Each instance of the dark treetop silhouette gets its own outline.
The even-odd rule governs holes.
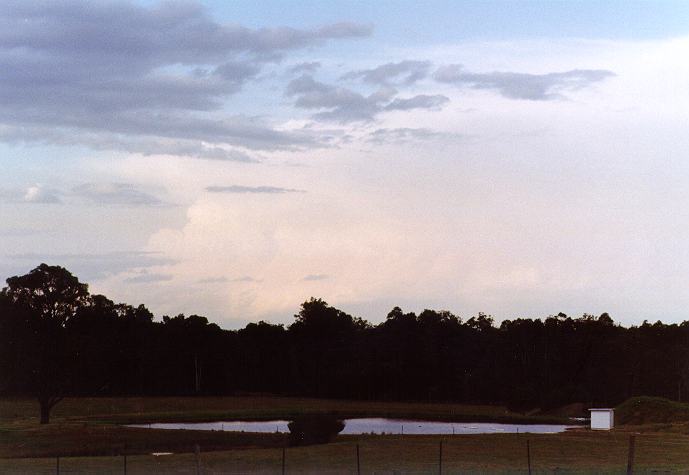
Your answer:
[[[47,423],[51,407],[65,395],[229,395],[243,392],[358,399],[503,403],[513,408],[552,407],[566,403],[615,404],[631,396],[643,394],[683,399],[689,373],[689,323],[666,325],[659,322],[626,328],[614,323],[608,315],[573,318],[561,314],[541,319],[505,320],[497,327],[490,316],[480,314],[465,321],[447,311],[425,310],[418,315],[393,308],[382,323],[373,325],[313,298],[303,304],[293,323],[287,327],[264,322],[252,323],[237,331],[225,330],[198,315],[167,317],[158,322],[143,305],[116,304],[102,295],[89,295],[87,287],[62,267],[41,265],[24,276],[10,277],[0,295],[0,394],[36,396],[41,404],[41,421]]]

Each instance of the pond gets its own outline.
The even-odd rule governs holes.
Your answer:
[[[370,418],[344,419],[345,427],[340,434],[474,434],[497,433],[558,433],[575,426],[547,424],[514,424],[443,422],[405,419]],[[158,423],[129,425],[129,427],[139,427],[159,429],[175,429],[254,432],[265,433],[289,432],[287,420],[273,420],[271,421],[226,421],[195,423]]]

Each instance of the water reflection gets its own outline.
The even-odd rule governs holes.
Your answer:
[[[345,427],[341,434],[474,434],[497,433],[560,433],[573,426],[548,424],[514,424],[443,422],[405,419],[370,418],[358,418],[356,419],[344,419]],[[195,423],[161,423],[130,425],[130,427],[141,427],[163,429],[211,430],[220,431],[239,431],[264,433],[289,432],[287,420],[274,420],[270,421],[226,421]]]

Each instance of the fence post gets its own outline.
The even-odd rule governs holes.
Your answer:
[[[123,455],[123,467],[124,475],[127,475],[127,446],[125,442],[124,446]]]
[[[60,473],[60,456],[56,457],[56,471],[57,475],[61,474]]]
[[[286,454],[286,450],[283,446],[282,451],[282,475],[285,475],[285,464]]]
[[[357,442],[356,446],[356,450],[357,468],[357,475],[359,475],[361,474],[360,467],[360,452],[359,445]]]
[[[195,444],[195,449],[196,467],[196,471],[197,475],[200,475],[201,472],[200,467],[200,448],[199,444]]]
[[[531,475],[532,473],[531,465],[530,448],[530,441],[531,440],[527,439],[527,458],[528,470],[528,474]]]
[[[633,469],[635,450],[635,435],[630,435],[629,446],[628,457],[627,470],[627,474],[629,475],[633,474]]]
[[[442,475],[442,463],[443,445],[443,441],[441,440],[439,444],[439,475]]]

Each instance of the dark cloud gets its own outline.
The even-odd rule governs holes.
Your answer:
[[[385,106],[385,110],[400,110],[425,109],[438,109],[450,101],[446,96],[440,95],[417,95],[410,98],[395,98],[392,102]]]
[[[274,61],[289,51],[316,45],[329,40],[369,36],[372,26],[342,23],[312,29],[278,28],[255,29],[218,23],[197,3],[168,2],[149,8],[131,3],[93,2],[78,0],[26,2],[9,0],[0,9],[0,96],[0,126],[21,128],[24,141],[43,141],[41,132],[46,128],[72,135],[77,143],[82,133],[120,134],[122,142],[134,137],[155,137],[208,142],[213,145],[228,144],[257,149],[272,149],[314,145],[314,139],[275,130],[268,124],[242,117],[229,117],[222,110],[225,99],[259,74],[267,61]]]
[[[126,183],[87,183],[76,186],[72,190],[72,194],[93,204],[110,205],[141,206],[159,206],[164,204],[161,200],[151,194],[137,189],[134,185]]]
[[[306,276],[301,280],[306,281],[320,281],[329,279],[329,276],[324,274],[311,274]]]
[[[373,84],[384,85],[410,85],[428,76],[432,64],[428,61],[418,61],[406,60],[396,63],[388,63],[372,69],[353,71],[342,76],[342,79],[361,79],[366,82]]]
[[[478,89],[495,90],[503,96],[512,99],[537,100],[549,100],[562,98],[561,92],[581,89],[615,75],[613,72],[605,70],[574,70],[543,74],[533,74],[505,72],[473,73],[465,70],[461,65],[448,65],[438,69],[434,75],[435,79],[440,82]]]
[[[150,252],[125,251],[96,254],[91,253],[73,254],[29,253],[7,255],[11,260],[18,261],[27,271],[43,262],[65,267],[82,280],[87,282],[91,280],[100,279],[125,272],[130,272],[136,269],[143,269],[158,266],[172,265],[177,262],[158,253]]]
[[[315,80],[312,76],[304,75],[291,81],[287,86],[285,94],[290,97],[295,97],[295,106],[300,108],[321,110],[312,116],[317,119],[336,121],[342,123],[373,120],[378,113],[387,110],[436,109],[449,100],[445,96],[437,96],[419,95],[408,99],[396,98],[397,91],[390,87],[382,87],[375,92],[367,96],[349,89],[323,83]]]
[[[228,186],[212,186],[206,187],[206,191],[213,193],[245,194],[273,194],[296,193],[304,193],[304,190],[285,188],[270,186],[258,186],[254,187],[237,185],[230,185]]]

